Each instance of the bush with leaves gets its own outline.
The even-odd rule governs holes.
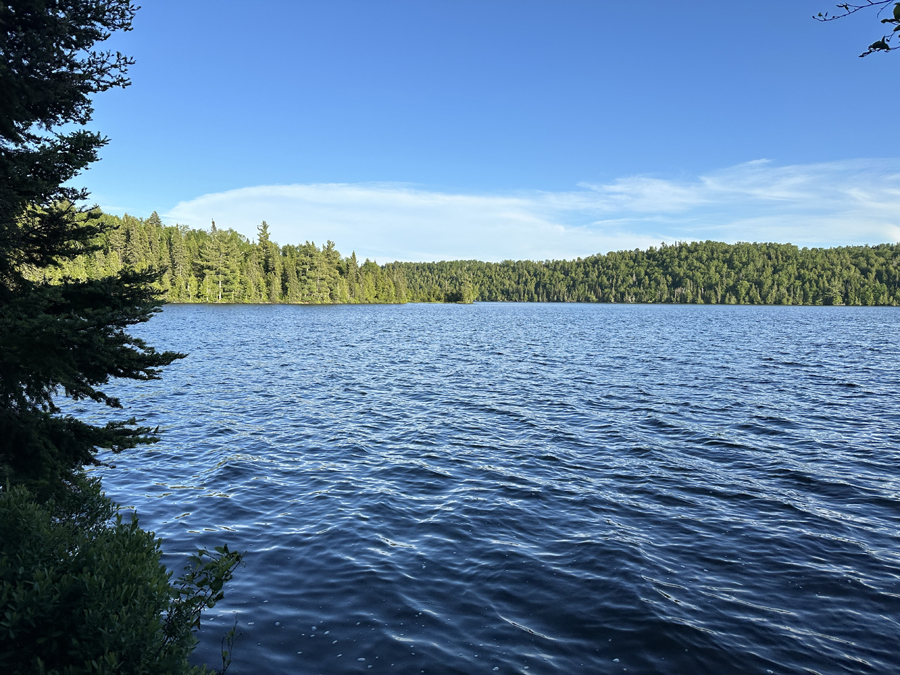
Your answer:
[[[12,674],[50,673],[72,675],[80,673],[203,673],[206,668],[189,666],[188,657],[196,643],[194,628],[199,627],[201,610],[212,607],[223,597],[222,588],[243,556],[222,546],[213,553],[199,551],[192,559],[193,566],[177,581],[171,582],[171,575],[160,562],[160,542],[153,533],[140,528],[137,519],[123,519],[112,502],[102,494],[97,479],[83,479],[62,498],[40,503],[22,486],[0,491],[0,672]],[[227,668],[227,655],[223,654],[223,666]]]

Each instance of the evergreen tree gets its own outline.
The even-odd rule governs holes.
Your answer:
[[[345,273],[348,285],[348,294],[352,301],[359,302],[359,264],[354,250],[352,253],[345,266],[346,271]]]
[[[128,228],[126,232],[125,257],[125,263],[138,269],[147,268],[152,257],[146,230],[137,219],[132,218],[128,220]]]
[[[273,255],[271,260],[272,268],[267,274],[268,298],[268,302],[274,303],[278,303],[282,301],[283,294],[282,271],[282,261],[280,255]]]
[[[268,274],[274,271],[274,260],[273,262],[274,253],[272,243],[270,240],[269,229],[266,221],[262,221],[261,225],[257,227],[258,237],[257,245],[262,254],[263,273]]]
[[[98,237],[105,229],[98,212],[75,208],[88,193],[65,185],[95,159],[105,139],[82,128],[91,119],[91,94],[128,84],[126,73],[131,61],[122,55],[94,51],[93,46],[117,30],[129,30],[135,7],[126,0],[95,2],[71,0],[12,0],[0,4],[0,41],[4,62],[0,70],[0,340],[0,483],[24,483],[44,495],[63,490],[85,464],[95,462],[96,447],[118,450],[151,441],[150,429],[139,427],[133,419],[97,426],[61,414],[55,400],[57,393],[121,408],[119,401],[98,389],[112,377],[154,379],[161,368],[181,355],[159,352],[126,332],[127,328],[150,318],[161,302],[150,286],[159,276],[152,272],[123,271],[112,277],[84,280],[63,277],[57,284],[46,281],[49,272],[99,248]]]
[[[187,251],[181,227],[175,227],[171,233],[170,246],[171,265],[174,277],[174,300],[180,300],[185,301],[189,299],[188,288],[190,274],[190,270]]]
[[[254,247],[247,258],[241,276],[241,281],[243,289],[242,295],[244,302],[255,303],[263,302],[265,290],[264,285],[264,274],[260,263],[258,247]]]

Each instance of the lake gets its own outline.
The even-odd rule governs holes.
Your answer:
[[[128,412],[163,430],[158,445],[100,457],[117,465],[99,470],[110,497],[138,510],[142,525],[163,536],[166,564],[178,568],[196,544],[247,550],[246,563],[204,624],[198,656],[217,666],[220,636],[239,621],[231,673],[243,673],[830,673],[891,672],[900,659],[900,311],[889,308],[512,304],[337,306],[172,306],[135,332],[155,346],[190,353],[157,382],[116,384]]]

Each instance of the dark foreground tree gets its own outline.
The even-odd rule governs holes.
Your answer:
[[[836,5],[839,11],[833,14],[827,12],[818,14],[815,18],[820,21],[827,22],[845,18],[860,11],[876,9],[883,25],[891,27],[890,31],[874,42],[859,57],[864,57],[875,52],[884,52],[897,49],[900,45],[894,41],[900,31],[900,4],[892,0],[865,0],[865,2],[851,3],[843,3]],[[893,5],[892,10],[888,11],[889,5]]]
[[[150,318],[161,304],[151,285],[160,274],[125,270],[115,276],[79,281],[64,276],[50,284],[47,271],[94,249],[103,230],[96,213],[76,206],[88,194],[64,185],[94,160],[106,139],[82,128],[91,118],[91,95],[127,83],[128,57],[94,49],[116,30],[129,30],[136,8],[126,0],[0,0],[0,636],[0,673],[155,673],[203,672],[187,665],[202,609],[214,606],[242,555],[222,547],[192,556],[192,568],[173,585],[160,559],[159,539],[118,515],[117,506],[101,493],[99,481],[84,475],[83,466],[94,462],[97,448],[122,449],[153,440],[150,431],[130,419],[96,426],[62,414],[54,399],[60,395],[121,407],[119,401],[98,389],[112,378],[155,379],[160,369],[182,355],[157,351],[125,330]]]
[[[129,31],[136,7],[127,0],[9,0],[0,3],[0,274],[0,483],[25,484],[42,496],[61,489],[84,465],[94,463],[97,448],[123,449],[154,440],[150,429],[138,426],[133,418],[97,426],[61,414],[53,398],[61,394],[121,408],[120,401],[98,389],[113,377],[144,379],[158,378],[159,369],[182,355],[158,351],[126,333],[127,328],[149,319],[161,304],[151,285],[158,272],[126,270],[113,277],[81,282],[66,278],[54,285],[41,281],[44,271],[92,249],[102,228],[90,210],[76,206],[87,198],[87,192],[64,185],[95,159],[106,139],[84,128],[92,114],[91,95],[128,84],[129,57],[95,48],[117,30]]]

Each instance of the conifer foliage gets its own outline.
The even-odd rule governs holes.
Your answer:
[[[59,394],[121,408],[119,401],[99,389],[112,377],[152,379],[179,354],[158,351],[126,332],[126,328],[149,319],[160,306],[159,294],[152,286],[160,276],[153,270],[123,269],[82,279],[65,276],[50,284],[45,274],[94,249],[105,228],[95,214],[74,206],[88,196],[85,191],[64,185],[95,159],[106,140],[98,134],[84,129],[92,114],[91,95],[128,84],[129,57],[94,49],[115,31],[129,31],[136,7],[126,0],[9,0],[0,4],[0,293],[0,482],[25,483],[41,494],[60,489],[83,465],[93,463],[97,447],[119,450],[152,440],[149,429],[139,427],[133,419],[96,426],[61,414],[54,400]]]
[[[97,214],[74,206],[88,194],[63,185],[94,160],[105,139],[82,128],[91,118],[91,95],[127,83],[128,57],[93,49],[117,30],[129,30],[136,8],[126,0],[1,0],[0,5],[0,636],[0,672],[13,674],[142,673],[207,673],[207,669],[188,665],[201,610],[214,606],[243,555],[223,547],[191,557],[193,566],[173,585],[160,557],[159,539],[116,513],[118,507],[102,493],[98,479],[85,476],[83,466],[94,462],[98,446],[118,450],[154,439],[132,419],[95,426],[62,414],[54,399],[61,394],[121,408],[119,401],[99,389],[113,377],[151,379],[181,354],[157,351],[125,330],[150,318],[162,303],[156,287],[161,275],[152,269],[118,266],[75,277],[64,271],[96,249],[107,228]],[[138,237],[124,240],[133,246],[122,254],[142,259],[155,243]]]
[[[107,228],[97,239],[97,249],[42,272],[45,280],[54,281],[66,277],[86,279],[115,273],[127,265],[141,269],[157,266],[165,270],[155,285],[167,301],[182,303],[300,303],[309,304],[502,301],[711,304],[900,305],[900,244],[827,248],[800,248],[791,244],[757,243],[684,242],[641,250],[611,252],[574,260],[485,262],[466,260],[421,263],[397,262],[379,265],[369,260],[360,263],[354,254],[343,258],[331,240],[321,247],[311,243],[280,246],[271,240],[267,222],[258,226],[256,243],[232,230],[197,230],[178,225],[166,227],[155,212],[147,219],[96,214]]]
[[[406,303],[406,284],[402,272],[367,260],[360,263],[354,254],[344,258],[331,240],[320,246],[308,241],[299,245],[279,245],[271,240],[268,224],[264,221],[258,226],[256,243],[231,229],[220,229],[213,222],[208,230],[192,229],[181,225],[165,226],[156,212],[145,220],[127,215],[121,217],[95,212],[96,221],[104,224],[106,230],[94,239],[95,249],[40,272],[41,279],[54,282],[63,278],[88,279],[116,273],[126,267],[163,270],[155,285],[167,302],[188,303],[264,303],[319,304]]]
[[[439,302],[458,297],[468,282],[474,289],[475,301],[719,304],[843,305],[900,305],[900,244],[827,248],[799,248],[790,244],[756,243],[728,244],[708,241],[680,243],[640,250],[614,252],[574,260],[481,262],[477,261],[453,261],[433,263],[393,263],[385,267],[393,274],[403,273],[410,301]]]

